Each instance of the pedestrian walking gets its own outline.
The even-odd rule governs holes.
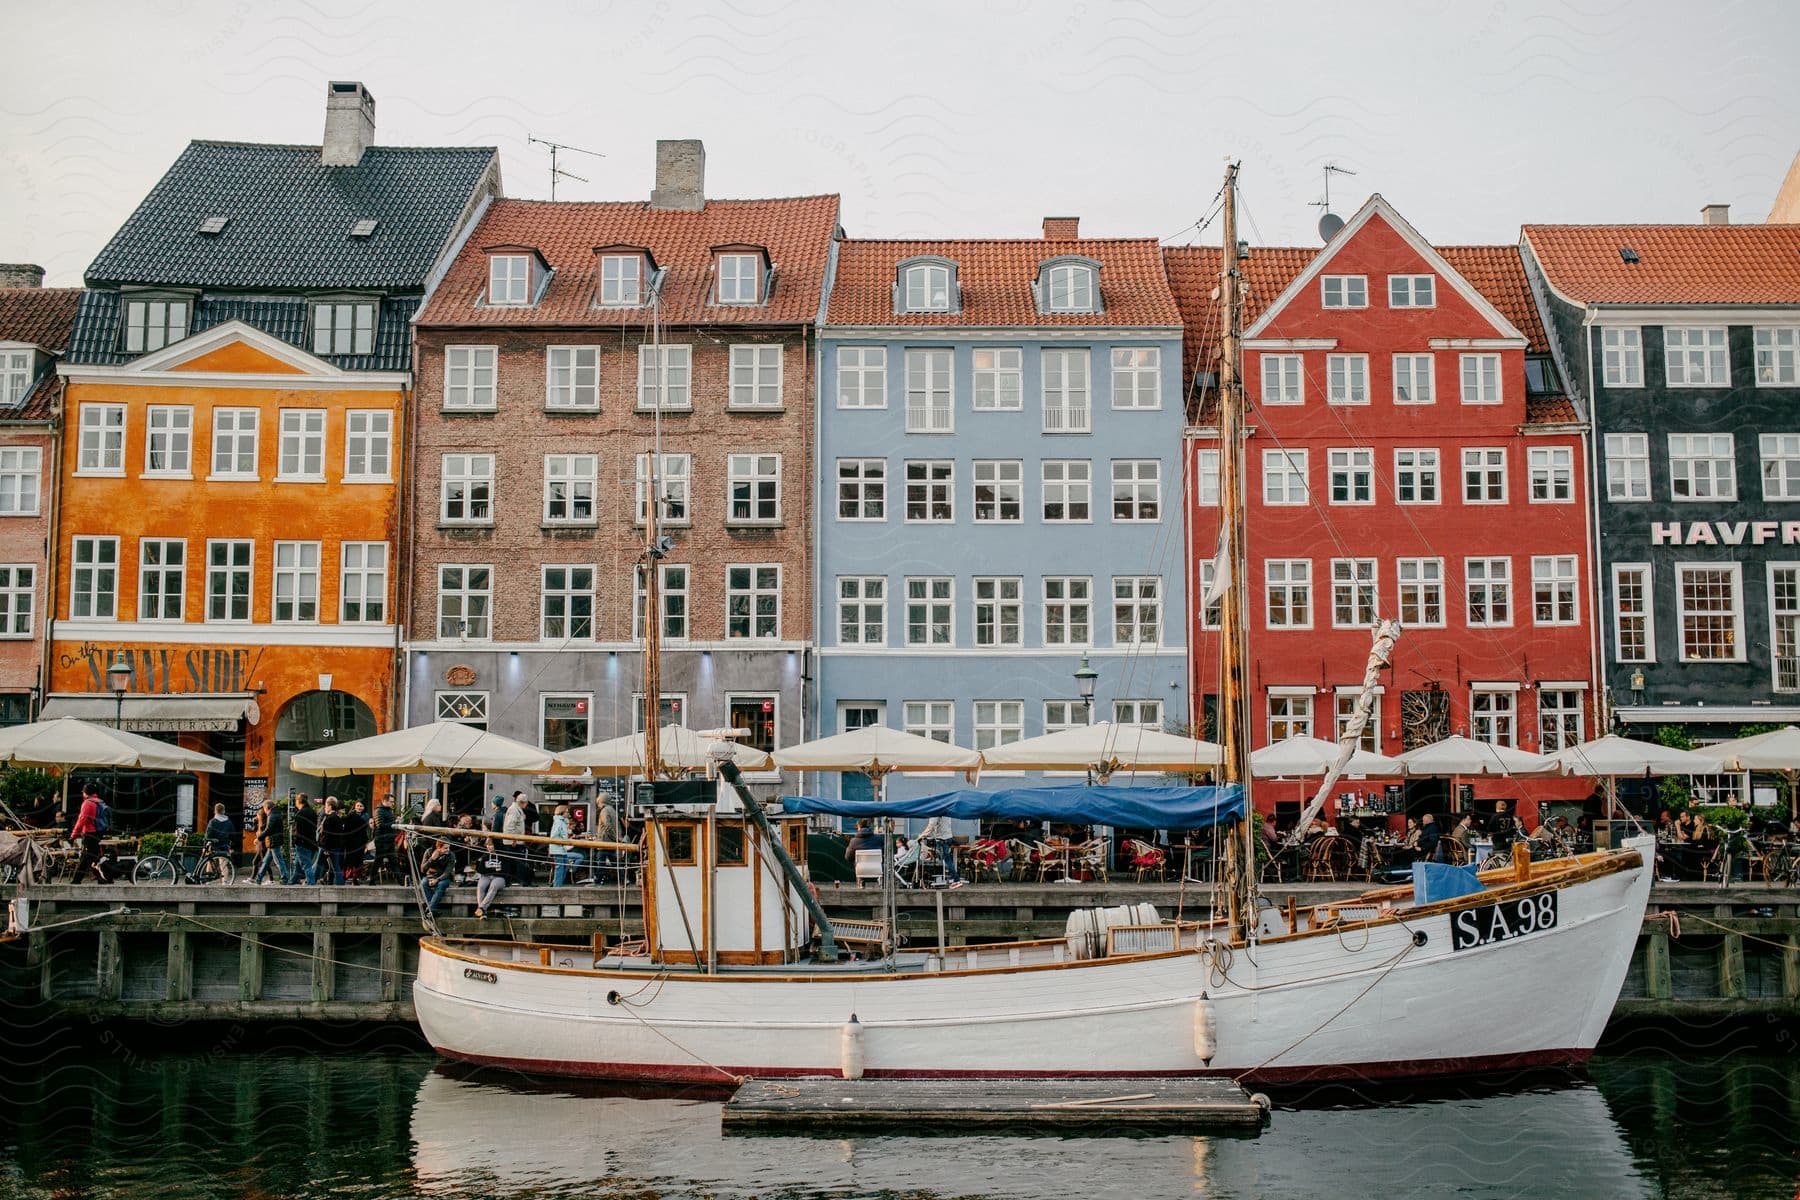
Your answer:
[[[70,834],[81,846],[73,879],[80,883],[92,870],[96,883],[111,883],[112,878],[102,859],[102,836],[110,823],[107,807],[101,799],[98,785],[90,782],[83,786],[83,796],[76,820]]]
[[[570,846],[558,845],[550,847],[552,860],[555,864],[552,876],[552,887],[564,887],[571,881],[572,873],[582,863],[582,854]],[[555,807],[550,832],[551,838],[569,838],[573,837],[569,806],[565,804]]]
[[[346,881],[346,850],[352,834],[353,823],[348,813],[341,811],[338,798],[329,796],[325,798],[323,814],[319,826],[319,840],[322,860],[330,863],[331,881],[334,885],[342,886]]]
[[[310,804],[307,795],[298,795],[290,823],[296,859],[291,868],[288,880],[290,884],[298,883],[303,875],[306,885],[316,886],[319,876],[319,813]]]
[[[204,833],[206,849],[209,854],[222,854],[235,859],[235,853],[241,839],[236,826],[228,817],[225,804],[215,804],[213,816],[206,826]]]
[[[277,797],[268,797],[258,812],[256,832],[257,859],[252,876],[252,884],[278,884],[287,878],[290,869],[287,855],[288,811]]]
[[[503,842],[503,848],[509,875],[523,886],[531,883],[531,869],[526,854],[526,842],[514,840]],[[512,804],[505,811],[502,828],[504,833],[510,835],[521,835],[526,833],[528,824],[525,799],[523,791],[514,791]]]

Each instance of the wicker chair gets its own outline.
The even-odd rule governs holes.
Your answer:
[[[1128,839],[1127,846],[1131,855],[1131,865],[1134,870],[1136,881],[1141,883],[1147,875],[1153,874],[1158,881],[1163,880],[1167,859],[1167,852],[1161,847],[1136,839]]]
[[[1084,871],[1090,873],[1098,882],[1106,882],[1108,877],[1107,842],[1102,838],[1096,838],[1078,844],[1070,848],[1070,863],[1072,871]]]
[[[1309,852],[1306,879],[1310,881],[1347,881],[1352,872],[1352,857],[1347,840],[1343,837],[1321,836],[1314,841]]]

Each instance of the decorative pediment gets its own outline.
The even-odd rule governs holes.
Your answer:
[[[130,374],[207,373],[242,375],[280,374],[302,376],[348,377],[348,373],[330,363],[241,321],[231,321],[174,343],[162,349],[135,359],[127,368]]]

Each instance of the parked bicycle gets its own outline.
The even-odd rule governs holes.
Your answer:
[[[167,855],[152,855],[139,860],[133,872],[133,882],[169,884],[179,882],[191,884],[230,883],[235,875],[235,866],[230,855],[209,848],[200,835],[180,835]]]

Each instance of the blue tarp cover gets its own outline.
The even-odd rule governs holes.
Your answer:
[[[1483,887],[1474,868],[1431,862],[1414,862],[1413,867],[1414,904],[1424,905],[1481,892]]]
[[[945,815],[958,819],[995,818],[1050,821],[1084,825],[1097,824],[1146,829],[1198,829],[1240,818],[1244,808],[1241,788],[1204,786],[1182,787],[1121,787],[1076,785],[1057,787],[1026,787],[988,790],[963,789],[910,799],[848,800],[809,796],[782,796],[783,810],[799,814],[827,814],[848,817],[876,816],[925,817]]]

